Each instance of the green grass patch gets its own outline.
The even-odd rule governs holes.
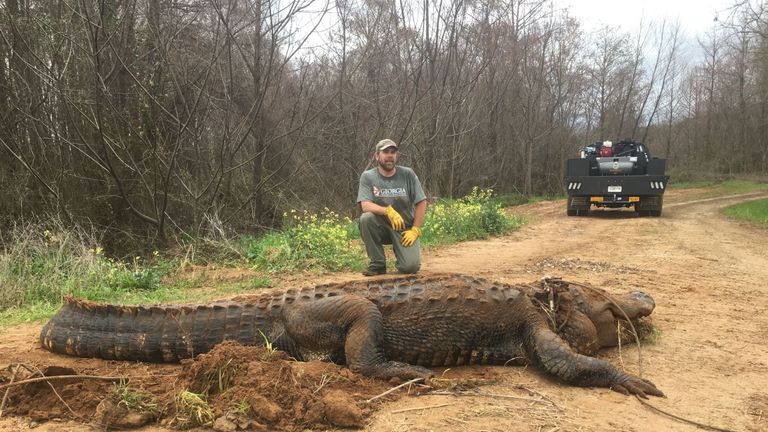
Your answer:
[[[741,193],[764,189],[768,189],[768,178],[757,176],[747,176],[707,175],[695,174],[684,172],[679,173],[671,170],[670,174],[669,188],[678,189],[713,188],[718,189],[718,193],[724,194]]]
[[[249,292],[271,286],[272,280],[263,273],[233,282],[211,280],[204,271],[192,277],[185,277],[184,270],[190,262],[197,262],[194,255],[219,256],[225,265],[247,265],[266,272],[294,272],[310,270],[331,271],[358,271],[363,269],[368,261],[361,241],[357,222],[327,210],[317,214],[293,211],[286,214],[283,227],[258,238],[244,237],[218,244],[226,253],[216,253],[216,242],[208,241],[187,245],[170,258],[158,252],[121,259],[106,256],[100,245],[98,233],[78,228],[67,228],[60,222],[47,222],[19,226],[3,237],[0,252],[0,326],[16,323],[37,321],[49,318],[59,309],[63,298],[68,295],[95,301],[124,304],[181,303],[203,302],[222,295]],[[422,232],[422,245],[433,247],[462,241],[482,239],[503,234],[522,225],[523,218],[506,216],[503,207],[524,202],[520,196],[495,196],[491,190],[476,189],[467,196],[456,200],[441,200],[429,206]]]
[[[751,222],[756,223],[764,227],[768,228],[768,199],[764,199],[741,203],[727,207],[722,210],[724,214],[731,218]]]
[[[0,253],[0,311],[24,305],[59,304],[63,296],[70,294],[94,300],[114,300],[122,298],[125,293],[139,292],[145,295],[161,291],[163,278],[174,271],[175,263],[157,258],[148,261],[140,257],[133,257],[128,263],[103,256],[103,250],[97,244],[95,238],[89,236],[82,230],[65,230],[59,226],[51,229],[43,229],[35,224],[15,228]]]
[[[523,218],[507,216],[502,209],[504,200],[494,199],[492,190],[474,188],[470,194],[458,200],[441,200],[428,208],[423,229],[422,244],[429,246],[435,246],[471,240],[483,239],[516,229],[523,224]]]
[[[284,215],[285,221],[282,230],[272,232],[259,239],[254,240],[246,249],[246,255],[254,264],[256,269],[273,272],[304,270],[347,271],[359,271],[368,263],[360,238],[359,229],[356,222],[326,210],[318,214],[293,211]],[[517,196],[496,197],[491,190],[481,190],[476,188],[469,195],[458,200],[440,199],[428,207],[421,239],[423,246],[435,246],[470,240],[482,239],[505,233],[522,225],[522,218],[508,217],[501,208],[514,203],[521,203],[524,198]]]
[[[204,272],[192,279],[180,277],[183,259],[176,258],[166,259],[156,252],[147,257],[135,256],[126,261],[106,256],[98,243],[98,236],[81,228],[67,229],[60,223],[53,222],[48,224],[29,224],[15,227],[3,240],[0,251],[0,325],[23,322],[39,321],[50,317],[60,308],[63,297],[70,295],[96,301],[127,304],[205,301],[221,293],[241,292],[246,289],[257,288],[270,285],[269,279],[256,277],[239,285],[223,285],[212,292],[195,290],[203,286],[206,279]]]
[[[328,209],[318,214],[293,211],[285,214],[283,228],[278,231],[274,231],[255,241],[246,250],[246,255],[255,265],[257,269],[272,272],[276,272],[313,269],[334,271],[353,270],[361,270],[366,263],[356,224],[349,218],[341,217]]]
[[[768,182],[758,182],[747,180],[740,180],[736,179],[724,181],[716,187],[727,195],[745,193],[763,190],[768,190]]]
[[[49,318],[55,314],[61,306],[61,302],[51,303],[44,303],[38,302],[16,307],[11,307],[4,310],[0,311],[0,328],[7,325],[22,323],[28,323],[41,321]]]
[[[738,179],[716,180],[703,180],[680,182],[675,182],[671,179],[669,189],[683,189],[700,188],[705,189],[699,197],[706,198],[740,194],[764,190],[768,190],[768,181],[761,179]]]

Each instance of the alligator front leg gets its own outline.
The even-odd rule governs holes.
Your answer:
[[[624,394],[634,394],[644,398],[648,395],[665,396],[654,384],[647,380],[623,372],[606,361],[575,353],[559,336],[551,331],[542,323],[534,322],[530,325],[526,342],[526,349],[531,360],[540,365],[548,372],[573,385],[588,387],[606,387]]]
[[[320,299],[298,299],[292,304],[285,307],[283,311],[285,327],[290,336],[301,349],[331,352],[343,349],[348,367],[352,370],[367,376],[386,379],[394,377],[402,379],[427,378],[434,374],[428,369],[403,363],[387,360],[384,355],[383,344],[383,322],[381,313],[371,301],[360,296],[349,294],[341,294]]]

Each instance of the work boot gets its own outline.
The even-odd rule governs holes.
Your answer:
[[[386,273],[386,268],[373,267],[369,267],[364,271],[363,270],[362,275],[366,276],[366,277],[384,274]]]

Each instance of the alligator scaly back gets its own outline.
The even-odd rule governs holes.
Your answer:
[[[174,362],[206,352],[225,340],[235,341],[245,345],[263,345],[266,341],[300,359],[302,354],[286,331],[285,306],[293,304],[314,303],[336,297],[362,296],[379,305],[390,303],[401,304],[409,300],[419,300],[429,291],[432,300],[456,294],[448,285],[460,280],[462,284],[479,285],[478,281],[466,276],[448,275],[438,275],[427,278],[402,277],[313,286],[276,291],[241,297],[232,301],[200,305],[133,306],[104,304],[67,297],[61,309],[44,327],[39,337],[42,347],[54,352],[83,357],[95,357],[112,360],[130,360],[160,362]],[[306,316],[293,322],[312,319]]]
[[[67,298],[63,307],[42,330],[39,340],[45,349],[64,354],[108,359],[173,362],[209,351],[218,343],[229,340],[248,345],[260,345],[266,342],[300,360],[315,354],[329,355],[334,361],[347,363],[351,370],[371,377],[407,379],[432,376],[433,372],[422,366],[451,366],[471,363],[506,364],[523,360],[575,385],[609,387],[627,393],[662,395],[651,383],[624,373],[605,361],[579,354],[556,332],[565,325],[590,334],[589,340],[598,340],[598,327],[615,333],[617,322],[601,295],[591,296],[565,284],[571,292],[564,297],[564,317],[554,329],[532,301],[531,292],[519,287],[456,274],[444,275],[373,278],[361,281],[268,292],[231,301],[199,306],[125,306],[107,305]],[[645,316],[653,309],[653,303],[649,296],[631,293],[622,304],[621,311],[636,311],[638,316]]]
[[[40,335],[40,342],[47,349],[54,352],[83,357],[95,357],[114,360],[135,360],[161,362],[175,362],[210,350],[215,345],[225,340],[232,340],[249,345],[264,344],[264,334],[270,334],[271,320],[267,312],[269,305],[262,303],[251,304],[219,303],[195,306],[122,306],[96,303],[67,297],[62,308],[45,326]]]

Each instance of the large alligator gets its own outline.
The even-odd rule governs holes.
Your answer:
[[[598,349],[619,344],[621,324],[649,315],[656,306],[649,295],[639,292],[609,298],[605,292],[563,282],[543,284],[538,287],[509,285],[458,274],[437,274],[424,276],[381,277],[338,284],[328,284],[243,297],[232,301],[196,306],[118,306],[68,298],[63,307],[42,329],[40,340],[43,347],[57,353],[106,359],[174,362],[206,352],[224,340],[233,340],[246,345],[263,345],[266,341],[300,361],[320,352],[360,373],[372,377],[409,379],[434,375],[427,367],[452,366],[467,364],[534,364],[567,383],[579,386],[607,387],[625,394],[664,395],[650,381],[623,372],[605,361],[591,357]]]

